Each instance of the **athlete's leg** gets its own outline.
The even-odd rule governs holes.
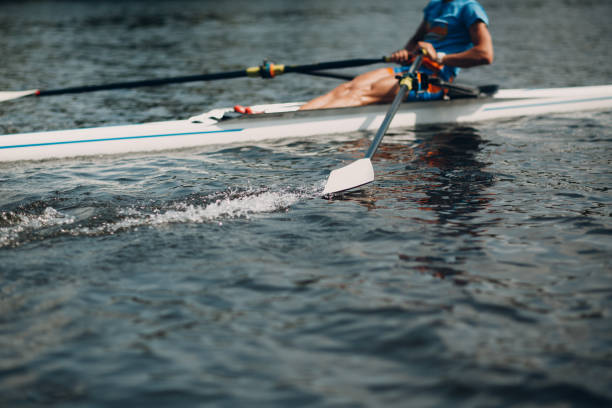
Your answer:
[[[343,84],[326,94],[316,98],[305,104],[300,109],[304,110],[311,109],[319,109],[339,107],[359,106],[377,103],[382,103],[391,101],[397,92],[398,86],[397,80],[392,71],[387,68],[380,68],[360,75],[349,82]]]

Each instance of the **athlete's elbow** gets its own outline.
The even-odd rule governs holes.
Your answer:
[[[493,63],[494,59],[494,55],[493,51],[487,51],[480,54],[479,59],[479,64],[482,65],[490,65]]]
[[[473,61],[474,65],[489,65],[493,63],[494,59],[494,55],[493,48],[488,46],[478,45],[472,49],[472,53]]]

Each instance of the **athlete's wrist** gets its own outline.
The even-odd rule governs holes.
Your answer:
[[[442,52],[437,52],[436,58],[436,62],[443,65],[443,61],[445,56],[446,56],[446,53]]]

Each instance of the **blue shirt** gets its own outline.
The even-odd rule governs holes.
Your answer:
[[[489,26],[489,21],[488,16],[481,5],[475,0],[455,0],[448,2],[441,0],[431,0],[424,10],[424,20],[426,23],[426,33],[423,40],[432,44],[436,50],[449,54],[462,52],[473,47],[469,31],[470,27],[479,20]],[[445,67],[439,75],[446,80],[457,75],[460,69],[456,67]]]

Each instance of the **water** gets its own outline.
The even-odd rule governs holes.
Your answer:
[[[9,406],[334,406],[539,406],[606,406],[611,404],[612,289],[610,204],[612,112],[585,112],[458,126],[423,127],[391,132],[375,157],[376,182],[359,192],[331,201],[317,198],[329,171],[360,156],[369,143],[370,132],[234,147],[0,165],[0,406]],[[280,63],[299,63],[381,55],[401,46],[419,20],[424,1],[325,1],[296,2],[222,2],[5,2],[0,5],[0,89],[53,87],[237,69],[271,58]],[[463,82],[527,86],[562,86],[611,83],[609,50],[611,4],[607,1],[519,1],[508,3],[483,1],[491,18],[496,51],[496,65],[462,73]],[[241,80],[20,100],[0,105],[0,126],[5,133],[182,118],[224,105],[309,99],[339,82],[295,75],[271,80]]]

